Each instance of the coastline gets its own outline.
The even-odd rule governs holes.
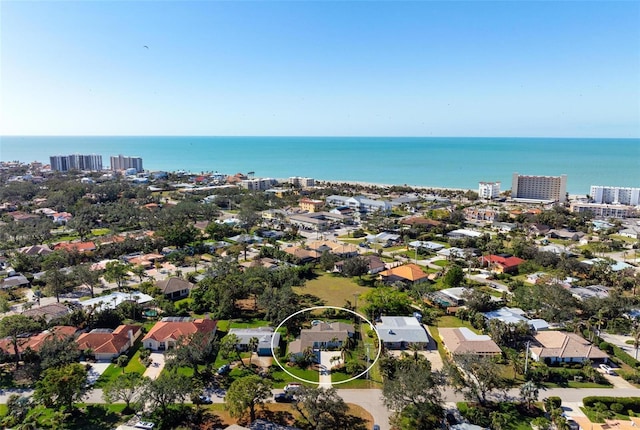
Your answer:
[[[458,188],[435,186],[422,186],[406,184],[389,184],[375,183],[363,181],[339,180],[330,180],[316,179],[317,183],[331,185],[339,185],[344,184],[356,186],[378,188],[405,187],[413,189],[426,191],[431,190],[438,191],[461,192],[478,191],[473,189]],[[276,179],[281,182],[286,182],[286,179]]]

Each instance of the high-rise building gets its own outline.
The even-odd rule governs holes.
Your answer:
[[[125,170],[133,168],[136,169],[136,172],[143,172],[143,162],[141,157],[133,157],[127,156],[120,155],[116,156],[111,156],[110,161],[111,171],[118,171]]]
[[[555,176],[536,176],[520,175],[515,171],[512,178],[512,184],[511,197],[515,199],[524,199],[548,201],[554,201],[562,203],[566,201],[566,189],[567,175]]]
[[[81,154],[73,154],[64,156],[62,155],[50,156],[50,161],[51,169],[55,171],[68,171],[74,169],[85,171],[98,171],[102,170],[102,156],[94,154],[87,155]]]
[[[590,195],[594,203],[609,204],[619,204],[636,206],[640,204],[640,188],[622,187],[596,186],[590,186]]]
[[[501,182],[479,182],[479,198],[484,199],[491,199],[498,198],[500,194],[500,188]]]

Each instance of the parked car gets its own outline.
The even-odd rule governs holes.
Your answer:
[[[299,383],[288,383],[284,388],[285,393],[294,393],[301,389],[302,385]]]
[[[566,418],[568,419],[566,421],[571,430],[579,430],[580,428],[579,424],[577,422],[570,418]]]
[[[373,429],[374,430],[380,430],[380,426],[378,424],[374,424]]]
[[[231,369],[229,364],[225,364],[218,369],[217,372],[220,375],[224,375],[230,372]]]
[[[213,403],[211,397],[205,395],[201,395],[197,398],[199,399],[199,403],[204,404],[211,404]]]
[[[150,422],[140,421],[133,426],[136,428],[137,428],[145,430],[151,430],[154,428],[155,424],[156,423]]]
[[[274,396],[274,398],[275,402],[280,403],[290,403],[294,401],[294,398],[292,394],[286,393],[279,393]]]
[[[615,375],[615,373],[611,367],[605,364],[600,364],[599,366],[600,370],[607,374],[611,375]]]

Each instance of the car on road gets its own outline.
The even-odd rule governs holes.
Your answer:
[[[281,393],[274,395],[274,398],[275,402],[280,403],[290,403],[294,401],[294,397],[292,394],[286,393]]]
[[[288,383],[284,388],[284,392],[287,393],[294,393],[300,390],[302,386],[300,383]]]
[[[378,424],[374,424],[373,429],[374,430],[380,430],[380,426]]]

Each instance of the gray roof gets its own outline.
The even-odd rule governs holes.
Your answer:
[[[382,322],[376,325],[377,332],[382,342],[389,343],[403,342],[410,343],[429,343],[429,338],[427,333],[419,321],[415,317],[393,316],[381,316]]]
[[[280,341],[280,333],[276,332],[274,334],[273,328],[269,327],[260,327],[258,328],[249,328],[245,329],[239,328],[231,328],[228,333],[231,334],[235,334],[240,340],[240,344],[248,344],[250,339],[255,337],[259,340],[258,348],[270,348],[272,343],[272,337],[273,339],[273,344],[277,347]]]

